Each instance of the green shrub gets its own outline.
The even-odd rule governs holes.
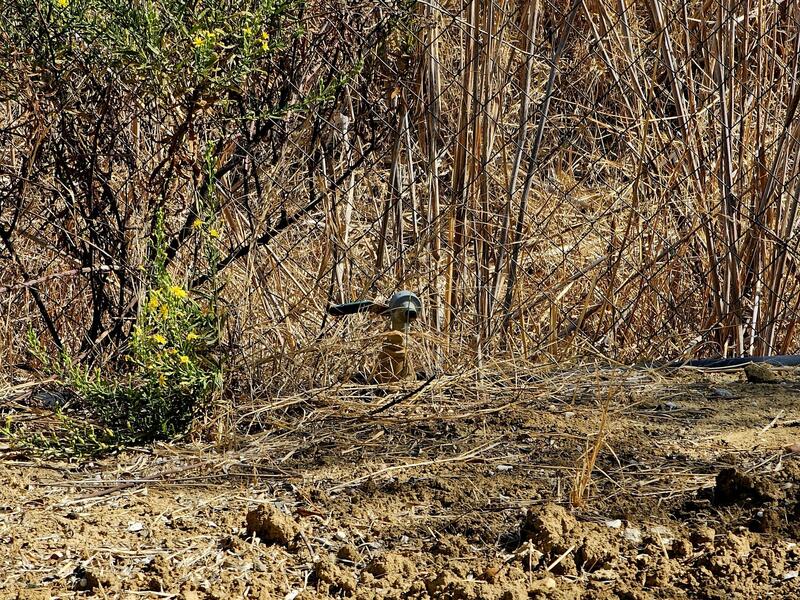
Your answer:
[[[176,284],[165,268],[165,244],[162,221],[159,217],[154,238],[155,262],[151,279],[153,284],[144,297],[125,358],[127,372],[115,377],[105,377],[100,371],[71,366],[67,360],[65,370],[67,382],[82,397],[93,414],[124,443],[169,438],[185,432],[197,414],[209,408],[215,396],[222,388],[222,367],[218,353],[220,326],[218,306],[214,298],[193,298],[186,289]],[[198,221],[197,229],[210,238],[205,245],[212,246],[216,231]]]

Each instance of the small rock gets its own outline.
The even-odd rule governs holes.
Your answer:
[[[545,589],[549,589],[551,590],[556,588],[557,584],[556,580],[552,577],[549,576],[534,582],[533,587],[540,587]]]
[[[731,399],[736,397],[734,393],[727,389],[723,388],[716,387],[711,389],[711,393],[710,395],[712,398]]]
[[[642,533],[640,529],[635,527],[629,527],[624,530],[623,535],[624,539],[634,543],[638,544],[642,542]]]
[[[749,383],[764,384],[774,384],[779,382],[779,378],[777,375],[769,365],[764,363],[750,363],[744,367],[745,375]]]
[[[606,527],[610,528],[617,529],[621,528],[623,522],[619,519],[615,519],[613,520],[609,520],[605,522]]]
[[[797,570],[791,570],[783,573],[782,578],[783,580],[787,580],[796,578],[800,576],[800,572]]]
[[[341,542],[347,542],[348,538],[347,533],[343,530],[337,530],[334,536],[335,538]]]
[[[140,522],[130,522],[128,526],[127,531],[133,533],[137,532],[142,531],[144,527],[142,523]]]
[[[651,527],[651,531],[656,538],[661,540],[665,545],[669,546],[674,538],[673,533],[667,528],[660,525],[656,525]]]
[[[618,574],[614,571],[610,569],[599,569],[590,573],[589,574],[589,579],[597,581],[604,581],[615,580],[618,578]]]
[[[262,573],[267,572],[267,569],[268,570],[266,566],[262,561],[258,559],[254,559],[253,563],[253,567],[254,571]]]

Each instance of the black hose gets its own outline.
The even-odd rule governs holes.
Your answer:
[[[776,355],[772,356],[759,356],[732,358],[702,359],[697,359],[685,361],[674,361],[666,364],[658,365],[663,367],[674,368],[687,367],[713,369],[731,369],[740,368],[752,363],[765,363],[774,366],[800,366],[800,355]]]
[[[327,311],[329,315],[336,316],[344,316],[372,310],[375,305],[374,301],[366,300],[364,301],[358,301],[337,305],[328,306]]]

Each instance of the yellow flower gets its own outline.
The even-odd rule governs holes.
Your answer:
[[[244,27],[242,31],[245,36],[248,36],[252,34],[252,29],[249,27]]]
[[[166,318],[169,314],[169,309],[167,305],[165,304],[161,304],[159,311],[162,318]]]
[[[166,378],[165,376],[162,372],[158,377],[158,382],[160,387],[165,387],[166,383]]]
[[[192,341],[198,339],[200,336],[193,332],[190,332],[186,337],[187,341]]]
[[[175,296],[179,298],[186,298],[188,295],[187,291],[182,288],[178,286],[170,286],[169,291]]]
[[[153,310],[155,310],[159,305],[160,304],[158,300],[155,296],[151,296],[151,297],[148,303],[148,309]]]
[[[190,360],[188,356],[182,354],[181,356],[180,354],[179,360],[181,364],[189,364],[190,362]]]
[[[56,0],[58,5],[63,8],[66,8],[68,5],[70,0]]]
[[[151,337],[152,340],[159,344],[163,345],[167,343],[167,340],[163,335],[159,334],[153,334]]]
[[[270,37],[268,32],[262,32],[261,38],[262,42],[261,41],[262,48],[264,51],[268,51],[270,47],[269,44],[269,37]]]
[[[193,229],[200,229],[204,223],[200,218],[196,218],[192,224]]]
[[[212,227],[209,231],[209,233],[210,237],[214,238],[218,238],[220,237],[220,233],[217,229],[213,228]]]
[[[204,45],[206,41],[206,34],[203,33],[205,32],[201,32],[193,38],[193,43],[195,47],[200,47]]]

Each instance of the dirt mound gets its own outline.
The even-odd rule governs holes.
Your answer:
[[[742,473],[735,468],[724,468],[717,476],[714,491],[714,502],[719,505],[726,505],[740,503],[746,503],[750,504],[770,502],[780,500],[785,497],[776,484],[763,477],[758,477]]]

